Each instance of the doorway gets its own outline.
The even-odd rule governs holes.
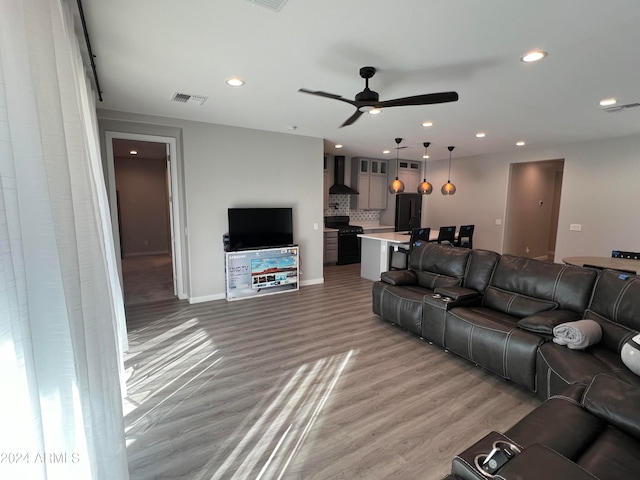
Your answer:
[[[510,165],[510,176],[505,227],[504,253],[554,262],[564,164],[564,160],[548,160],[535,162],[515,163]]]
[[[110,202],[115,243],[119,252],[121,283],[126,306],[184,297],[182,290],[179,236],[175,234],[179,224],[179,212],[172,191],[177,191],[175,161],[171,161],[176,139],[141,135],[107,132],[106,139]]]

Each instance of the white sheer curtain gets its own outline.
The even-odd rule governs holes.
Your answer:
[[[65,0],[0,0],[0,378],[2,393],[0,401],[0,479],[128,479],[122,408],[122,352],[126,347],[126,330],[99,154],[93,94],[83,66],[73,20],[76,4]]]

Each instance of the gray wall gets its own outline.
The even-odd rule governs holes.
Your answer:
[[[565,159],[555,257],[557,263],[567,256],[582,255],[610,256],[612,249],[640,251],[640,224],[637,220],[637,207],[640,203],[640,135],[626,137],[555,146],[551,148],[537,149],[527,146],[512,153],[466,157],[453,159],[451,176],[458,189],[453,197],[444,197],[438,192],[441,185],[446,182],[447,160],[429,162],[429,179],[434,185],[434,193],[427,198],[423,222],[425,226],[472,223],[476,225],[474,247],[503,252],[503,226],[495,225],[495,219],[505,220],[510,163]],[[582,224],[582,232],[570,231],[568,226],[573,223]]]
[[[184,226],[188,231],[186,238],[188,253],[185,269],[188,276],[187,293],[192,302],[223,298],[225,281],[222,237],[228,228],[227,211],[228,207],[255,206],[293,206],[294,239],[300,246],[302,284],[322,283],[323,213],[323,140],[292,134],[270,132],[190,121],[99,110],[98,114],[101,142],[106,131],[172,136],[178,138],[178,159],[182,165]]]

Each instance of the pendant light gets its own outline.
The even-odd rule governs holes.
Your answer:
[[[451,195],[455,194],[456,190],[456,189],[455,185],[451,183],[450,179],[451,161],[451,154],[452,150],[456,147],[452,146],[449,146],[448,149],[450,154],[449,157],[449,172],[448,179],[447,183],[442,186],[441,191],[442,195]]]
[[[399,146],[403,138],[394,138],[397,145],[396,150],[396,176],[394,180],[389,184],[389,192],[393,194],[402,193],[405,187],[403,182],[398,178],[398,170],[399,160],[398,158],[400,146]]]
[[[430,183],[426,181],[426,167],[428,155],[427,150],[431,142],[424,142],[423,144],[425,148],[425,153],[423,157],[424,161],[423,170],[424,177],[422,183],[420,183],[417,189],[417,192],[422,195],[429,195],[432,193],[433,187]]]

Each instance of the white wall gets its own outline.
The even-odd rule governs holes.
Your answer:
[[[430,161],[428,180],[434,184],[434,193],[427,198],[423,222],[425,226],[472,223],[476,225],[474,247],[503,252],[503,226],[494,225],[496,219],[505,219],[510,163],[564,159],[564,170],[555,261],[560,263],[565,256],[582,255],[610,256],[612,249],[640,251],[640,227],[637,211],[640,200],[640,135],[564,145],[543,149],[536,149],[528,146],[510,153],[459,158],[452,158],[451,180],[457,187],[457,193],[451,197],[443,197],[439,191],[447,176],[447,161]],[[582,224],[582,232],[569,231],[570,223]]]
[[[111,131],[175,136],[179,138],[179,153],[183,167],[185,226],[188,230],[188,296],[192,302],[224,298],[224,259],[221,238],[228,228],[227,211],[228,207],[267,206],[293,206],[294,240],[300,245],[302,285],[322,282],[323,214],[323,140],[294,134],[277,133],[190,121],[99,110],[98,115],[102,142],[106,131]],[[319,229],[314,231],[314,223],[318,223]]]

